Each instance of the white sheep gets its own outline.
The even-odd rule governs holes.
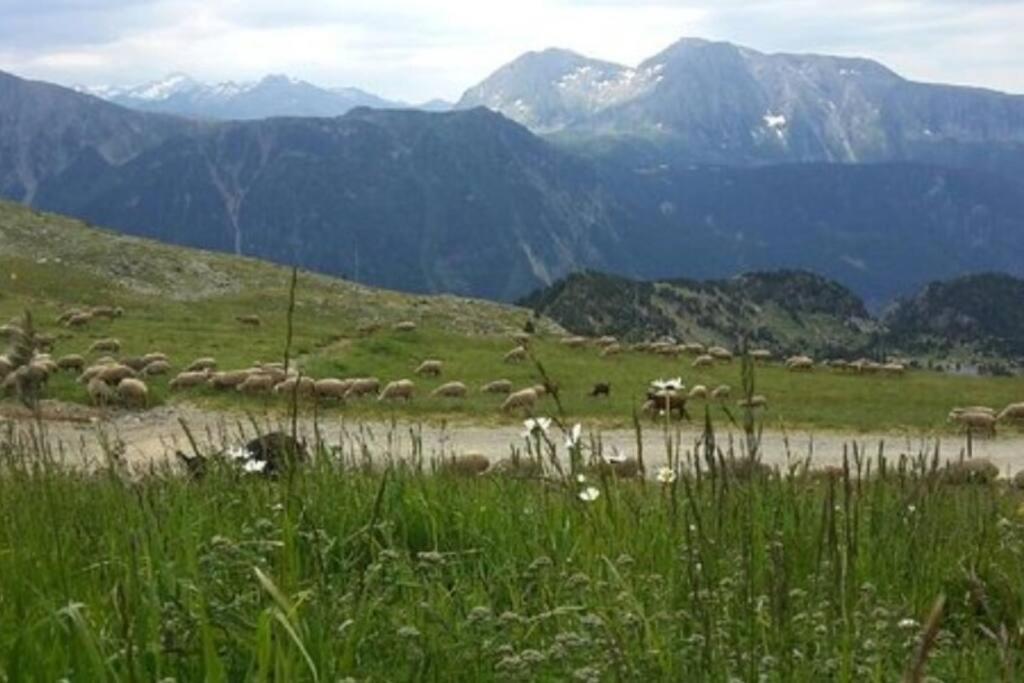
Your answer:
[[[618,343],[612,343],[605,346],[600,353],[600,357],[608,357],[621,354],[623,351],[623,347]]]
[[[169,382],[169,388],[173,391],[200,386],[206,383],[209,376],[209,371],[186,371],[179,374]]]
[[[75,354],[71,354],[61,357],[57,362],[58,369],[80,372],[84,369],[85,365],[84,359],[81,355]]]
[[[714,359],[711,355],[703,354],[696,357],[692,363],[692,367],[696,368],[712,366],[714,363]]]
[[[136,377],[136,372],[127,366],[119,364],[113,364],[105,366],[99,370],[95,377],[108,384],[113,385],[118,385],[122,380]]]
[[[149,393],[148,388],[145,383],[140,380],[132,378],[125,378],[120,381],[117,386],[117,393],[125,405],[143,408],[147,407]]]
[[[165,360],[155,360],[146,364],[141,373],[148,376],[166,375],[171,371],[171,366],[169,362]]]
[[[331,378],[316,380],[314,383],[314,393],[318,398],[343,400],[345,396],[352,384],[352,380],[346,380]]]
[[[538,398],[537,392],[532,388],[527,388],[509,394],[501,406],[502,412],[508,412],[517,408],[523,408],[531,411],[535,405]]]
[[[713,400],[723,400],[729,398],[731,394],[731,387],[725,384],[721,384],[711,391],[710,396]]]
[[[517,363],[527,359],[527,349],[523,346],[517,346],[504,355],[503,360],[506,363]]]
[[[415,370],[413,374],[425,376],[439,376],[442,371],[443,363],[441,360],[433,359],[424,360]]]
[[[740,399],[737,403],[738,406],[742,408],[763,408],[767,406],[767,400],[765,396],[756,394],[747,399]]]
[[[507,394],[511,393],[512,385],[511,381],[504,379],[499,379],[488,383],[482,386],[480,390],[483,393]]]
[[[1010,403],[998,413],[997,418],[999,420],[1024,420],[1024,402]]]
[[[457,398],[462,398],[466,396],[467,392],[467,388],[465,384],[457,381],[453,381],[438,386],[430,395],[434,397]]]
[[[688,398],[693,399],[706,399],[708,396],[708,391],[706,386],[697,384],[693,386],[689,391]]]
[[[963,426],[969,431],[977,430],[994,436],[996,431],[996,423],[997,419],[995,415],[985,412],[961,412],[957,413],[951,412],[948,419]]]
[[[218,364],[215,358],[209,357],[203,357],[195,360],[184,369],[185,372],[213,371],[217,369]]]
[[[812,371],[814,367],[814,363],[813,359],[805,355],[799,355],[788,358],[785,364],[788,370],[793,371]]]
[[[95,341],[89,348],[89,353],[100,352],[107,352],[116,353],[120,352],[121,346],[120,340],[113,338],[108,338]]]
[[[279,381],[272,375],[260,373],[255,373],[249,375],[243,382],[237,385],[236,390],[241,393],[252,395],[269,393]]]
[[[407,402],[412,400],[415,390],[415,385],[411,380],[405,379],[389,382],[380,393],[377,401],[396,400],[400,398],[406,400]]]
[[[490,467],[490,461],[484,454],[477,452],[466,452],[466,453],[448,458],[441,462],[438,468],[438,472],[442,474],[454,476],[478,476],[484,474]]]
[[[720,346],[712,346],[707,351],[707,355],[710,355],[714,359],[726,362],[731,362],[733,358],[732,352]]]
[[[275,394],[289,397],[296,393],[301,396],[312,396],[315,392],[315,381],[309,377],[289,377],[274,386],[273,391]]]
[[[365,396],[374,395],[378,393],[380,389],[380,380],[375,377],[369,377],[365,378],[359,378],[353,379],[351,384],[345,395],[345,399],[352,398],[359,398]]]
[[[770,350],[764,349],[754,349],[749,352],[750,358],[756,362],[764,362],[768,361],[772,358],[772,354]]]
[[[572,336],[561,339],[560,344],[569,348],[580,348],[586,345],[588,341],[586,337],[578,336]]]
[[[87,390],[91,404],[97,407],[105,406],[112,402],[115,397],[114,390],[107,384],[97,378],[92,378],[87,385]]]
[[[393,328],[395,331],[404,332],[410,332],[414,331],[418,328],[415,322],[409,321],[402,321],[395,324]]]
[[[231,371],[217,372],[210,375],[206,384],[215,389],[234,389],[244,382],[252,373],[248,370]]]

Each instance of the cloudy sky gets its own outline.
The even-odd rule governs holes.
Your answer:
[[[133,84],[181,71],[205,81],[250,80],[268,73],[284,73],[325,85],[354,85],[393,98],[416,101],[439,97],[456,100],[463,90],[524,51],[554,46],[633,65],[685,35],[727,40],[765,51],[816,52],[873,57],[913,79],[979,85],[1024,94],[1023,0],[832,0],[723,0],[699,2],[688,0],[518,0],[509,3],[481,0],[0,0],[0,69],[25,76],[69,84]]]

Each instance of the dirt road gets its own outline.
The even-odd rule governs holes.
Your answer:
[[[160,408],[141,414],[123,414],[90,422],[87,416],[76,416],[78,421],[50,420],[44,423],[46,439],[69,465],[103,462],[105,448],[118,448],[132,467],[143,467],[173,458],[174,449],[191,450],[182,423],[186,424],[203,452],[210,452],[252,437],[258,428],[247,415],[205,411],[180,405]],[[523,426],[436,425],[403,423],[324,421],[315,426],[308,418],[300,418],[296,428],[311,443],[318,430],[321,441],[349,456],[358,456],[365,450],[376,458],[407,457],[417,450],[426,458],[477,450],[494,460],[510,455],[512,447],[524,447]],[[845,447],[852,456],[855,443],[858,451],[874,458],[881,442],[890,461],[902,455],[916,456],[923,451],[931,455],[938,444],[942,460],[958,459],[966,447],[966,438],[948,434],[900,433],[857,434],[830,432],[821,433],[765,431],[761,448],[763,460],[771,465],[799,461],[810,456],[815,466],[841,463]],[[1007,477],[1024,468],[1024,437],[1018,431],[992,438],[972,440],[973,456],[989,458]],[[599,440],[603,454],[636,455],[636,434],[631,430],[607,430],[587,435],[584,423],[585,441]],[[643,432],[644,459],[651,466],[666,461],[666,434],[652,423]],[[685,425],[670,436],[682,453],[693,449],[700,435],[696,427]],[[743,434],[719,424],[718,442],[725,451],[731,442],[737,454],[743,453]],[[8,415],[0,421],[7,421],[22,436],[28,435],[34,423],[21,417]],[[290,424],[259,417],[258,430],[291,429]],[[561,449],[564,436],[553,426],[550,437]]]

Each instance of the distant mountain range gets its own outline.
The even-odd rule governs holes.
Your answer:
[[[386,99],[353,87],[323,88],[302,80],[282,75],[270,75],[254,82],[208,84],[197,81],[184,74],[172,74],[165,78],[136,86],[122,87],[100,86],[96,87],[76,86],[77,90],[132,109],[171,114],[200,119],[226,120],[233,119],[244,120],[283,116],[306,117],[330,117],[342,115],[357,107],[392,108],[419,108],[432,111],[445,111],[452,105],[442,100],[432,100],[422,105],[414,105]]]
[[[466,92],[457,107],[485,106],[542,134],[555,134],[568,141],[613,145],[644,143],[644,153],[661,161],[684,163],[744,164],[817,161],[851,163],[910,161],[949,164],[1024,174],[1024,97],[980,89],[918,83],[906,80],[880,64],[864,59],[814,55],[766,54],[728,43],[686,38],[632,68],[593,59],[555,48],[523,55]]]
[[[909,83],[874,62],[827,57],[767,55],[727,44],[685,40],[633,70],[555,50],[526,55],[465,94],[456,111],[436,112],[358,107],[341,115],[222,121],[136,111],[83,93],[0,73],[0,195],[134,234],[290,263],[386,287],[513,300],[572,272],[591,268],[643,280],[674,278],[725,278],[741,272],[787,268],[809,269],[849,287],[874,311],[932,281],[988,270],[1024,276],[1024,98],[986,91]],[[170,100],[181,84],[169,83],[131,96]],[[293,87],[289,79],[272,79],[268,86]]]

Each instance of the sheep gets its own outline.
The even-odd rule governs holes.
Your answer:
[[[547,395],[556,393],[558,389],[557,383],[553,384],[545,382],[545,383],[536,384],[532,387],[539,398],[541,398]]]
[[[588,469],[593,472],[601,476],[607,476],[622,479],[632,479],[637,477],[640,471],[639,463],[636,458],[624,457],[617,458],[613,457],[606,460],[601,460]]]
[[[664,356],[677,357],[682,353],[683,347],[670,344],[657,344],[652,347],[655,354]]]
[[[435,389],[430,395],[434,397],[457,398],[462,398],[466,396],[467,388],[465,384],[461,382],[456,381],[443,384]]]
[[[733,358],[732,352],[720,346],[712,346],[707,351],[707,355],[709,355],[716,360],[727,362],[731,362]]]
[[[93,314],[87,312],[75,314],[68,318],[64,324],[70,328],[80,328],[86,326],[94,318]]]
[[[544,473],[542,464],[535,459],[531,458],[512,457],[503,459],[493,465],[487,472],[487,476],[502,476],[514,479],[537,479],[542,477]]]
[[[441,374],[443,364],[441,360],[431,359],[424,360],[415,370],[413,374],[425,376],[438,376]]]
[[[46,334],[41,334],[37,333],[34,340],[36,349],[47,351],[51,351],[57,339],[52,335]]]
[[[94,318],[104,318],[108,320],[112,320],[117,317],[120,317],[118,310],[110,306],[94,306],[89,312]]]
[[[273,376],[265,374],[258,374],[254,373],[249,375],[245,380],[236,387],[236,391],[245,394],[252,395],[262,393],[269,393],[274,387],[278,383]]]
[[[405,379],[389,382],[378,396],[378,401],[395,400],[401,398],[410,402],[415,391],[415,385],[411,380]]]
[[[93,406],[100,407],[106,406],[114,400],[115,396],[114,390],[107,384],[97,378],[92,378],[87,385],[87,391],[90,401]]]
[[[104,352],[119,353],[121,348],[121,342],[115,338],[108,338],[95,341],[89,348],[89,353]]]
[[[710,396],[713,400],[724,400],[729,398],[731,393],[731,387],[723,383],[711,391]]]
[[[216,359],[211,357],[203,357],[195,360],[184,369],[184,372],[189,372],[212,371],[216,370],[218,365]]]
[[[102,356],[94,361],[93,365],[110,365],[118,363],[117,359],[112,356]]]
[[[487,472],[490,467],[490,461],[484,454],[477,452],[466,452],[466,453],[448,458],[441,462],[438,468],[438,472],[445,475],[456,476],[464,476],[468,477],[479,476]]]
[[[75,308],[71,309],[68,309],[62,312],[54,321],[56,325],[66,325],[70,319],[76,315],[83,313],[82,309]]]
[[[117,393],[126,406],[131,406],[145,408],[148,403],[148,388],[145,383],[140,380],[132,378],[125,378],[120,381],[117,386]]]
[[[745,398],[737,401],[737,405],[742,408],[767,408],[767,400],[765,396],[756,394],[747,399]]]
[[[329,378],[314,381],[314,392],[317,398],[343,400],[347,392],[352,384],[352,380],[346,380]]]
[[[687,395],[677,393],[671,390],[661,390],[657,391],[648,391],[645,402],[640,410],[654,417],[667,413],[670,417],[675,413],[680,419],[685,418],[690,419],[686,409]]]
[[[772,355],[771,351],[764,349],[754,349],[749,352],[749,356],[756,362],[766,362],[772,359]]]
[[[617,343],[613,343],[606,346],[601,350],[600,355],[602,357],[608,357],[621,354],[623,351],[623,347]]]
[[[504,379],[499,379],[488,383],[482,386],[479,390],[483,393],[507,394],[511,393],[512,385],[511,381]]]
[[[511,335],[511,339],[516,343],[523,346],[527,346],[530,342],[533,336],[529,333],[520,331],[515,333]]]
[[[199,386],[205,384],[209,376],[208,371],[186,371],[179,374],[169,382],[169,388],[173,391]]]
[[[273,392],[278,395],[290,396],[297,391],[299,395],[308,396],[313,396],[315,393],[315,382],[312,378],[306,377],[290,377],[274,386]]]
[[[683,344],[682,347],[685,352],[694,355],[701,355],[705,354],[705,346],[698,342],[690,342],[692,343]]]
[[[380,391],[380,380],[375,377],[369,377],[367,378],[359,378],[352,380],[352,384],[346,393],[345,398],[359,398],[364,396],[375,395]]]
[[[152,361],[145,366],[142,371],[143,375],[150,377],[169,374],[172,365],[166,361]]]
[[[211,388],[218,389],[233,389],[244,382],[252,373],[248,370],[239,370],[237,371],[225,371],[212,373],[208,378],[207,383]]]
[[[81,355],[75,354],[70,354],[62,357],[57,361],[57,365],[60,370],[69,370],[81,373],[85,365],[84,359]]]
[[[601,396],[610,397],[610,392],[611,384],[608,382],[599,382],[594,384],[593,388],[589,393],[589,397],[597,397]]]
[[[517,346],[505,354],[503,358],[503,362],[508,363],[517,363],[527,359],[527,349],[523,346]]]
[[[976,406],[955,407],[950,410],[950,416],[965,413],[982,413],[995,416],[997,413],[996,409],[988,406],[974,405]]]
[[[94,377],[110,385],[117,385],[124,379],[133,378],[137,377],[135,371],[126,366],[118,364],[106,365],[96,373]]]
[[[588,340],[584,337],[580,336],[572,336],[561,339],[560,343],[568,348],[580,348],[586,345]]]
[[[260,316],[253,314],[247,314],[245,315],[236,316],[236,321],[244,325],[255,327],[261,326],[262,322]]]
[[[708,395],[708,391],[706,386],[697,384],[693,386],[690,390],[688,396],[689,399],[707,399]]]
[[[996,423],[997,419],[995,415],[985,412],[950,412],[948,419],[965,427],[967,431],[972,432],[976,430],[994,436],[996,432]]]
[[[393,326],[393,330],[400,332],[412,332],[416,330],[417,326],[415,322],[409,321],[400,321]]]
[[[906,368],[902,363],[894,362],[889,362],[881,366],[881,371],[886,374],[897,376],[901,376],[905,374]]]
[[[514,409],[521,408],[531,411],[534,407],[538,398],[537,392],[532,388],[526,388],[509,394],[501,405],[501,412],[509,412]]]
[[[148,364],[160,361],[165,362],[169,362],[169,358],[167,354],[160,352],[150,352],[143,356],[144,361]]]
[[[597,339],[595,343],[598,347],[605,348],[619,343],[615,336],[606,335]]]
[[[142,357],[127,357],[120,360],[120,364],[130,367],[137,372],[141,372],[149,363]]]
[[[710,355],[706,354],[702,354],[695,358],[691,365],[694,368],[706,367],[714,365],[714,358]]]
[[[814,367],[814,361],[810,357],[803,355],[800,355],[787,358],[785,365],[789,371],[812,371]]]
[[[997,416],[997,420],[1024,420],[1024,402],[1017,402],[1008,405],[999,412]]]

